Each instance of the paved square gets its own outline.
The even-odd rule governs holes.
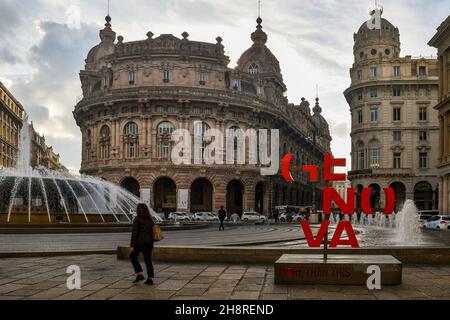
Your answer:
[[[168,299],[209,300],[244,299],[257,300],[294,300],[298,299],[309,300],[361,300],[440,299],[450,300],[450,266],[404,265],[403,285],[390,287],[386,286],[377,291],[370,291],[364,286],[328,286],[324,285],[284,286],[274,285],[273,265],[183,264],[167,264],[159,263],[155,265],[156,274],[155,285],[150,287],[143,284],[132,285],[134,278],[131,264],[126,261],[118,261],[114,255],[87,255],[67,257],[0,259],[0,300],[38,299],[91,300],[104,300],[108,299],[119,300],[164,300]],[[66,286],[67,277],[66,268],[71,265],[77,265],[81,268],[82,290],[69,291]]]

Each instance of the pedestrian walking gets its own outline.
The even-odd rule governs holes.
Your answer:
[[[153,231],[154,223],[149,210],[146,204],[139,204],[137,207],[137,215],[134,220],[131,238],[130,251],[130,260],[136,274],[136,280],[132,283],[137,283],[145,280],[142,267],[138,260],[140,254],[143,254],[147,272],[148,278],[145,284],[149,285],[153,285],[154,271],[152,260],[152,253],[154,241]]]
[[[275,223],[276,224],[278,224],[279,215],[278,211],[275,211],[273,215]]]
[[[223,230],[223,231],[225,230],[224,225],[224,221],[226,217],[226,211],[225,211],[223,206],[221,206],[221,208],[218,213],[219,215],[220,224],[219,231]]]

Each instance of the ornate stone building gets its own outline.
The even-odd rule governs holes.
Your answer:
[[[20,128],[22,127],[24,110],[22,106],[4,85],[0,81],[0,168],[5,167],[13,167],[15,164],[18,145]]]
[[[430,40],[429,45],[438,48],[439,66],[439,103],[434,107],[439,113],[440,136],[438,166],[440,177],[440,195],[439,210],[441,214],[450,214],[449,194],[450,182],[450,79],[450,15],[439,27],[434,37]]]
[[[256,30],[251,36],[253,45],[241,55],[235,69],[228,68],[229,58],[224,53],[222,38],[218,37],[215,44],[189,40],[189,33],[184,32],[181,39],[169,34],[163,34],[155,38],[152,32],[147,32],[147,40],[126,42],[122,36],[117,37],[111,26],[111,18],[107,16],[105,28],[100,31],[101,42],[89,52],[84,70],[80,73],[83,97],[75,107],[74,116],[82,134],[82,173],[98,176],[121,185],[150,203],[154,209],[161,212],[182,211],[192,212],[217,210],[223,205],[230,214],[254,209],[269,216],[274,206],[283,204],[312,205],[313,187],[297,169],[294,174],[297,179],[293,184],[286,184],[279,174],[272,176],[261,176],[261,165],[243,164],[192,164],[174,165],[170,157],[174,146],[171,136],[175,129],[187,129],[194,137],[202,139],[201,152],[212,142],[204,137],[208,129],[236,132],[249,129],[280,129],[280,157],[289,152],[296,154],[296,165],[315,164],[322,166],[323,153],[330,152],[330,135],[328,125],[322,115],[318,99],[312,113],[308,102],[304,98],[299,106],[288,102],[279,62],[266,45],[267,35],[262,29],[262,20],[258,17]],[[318,204],[324,183],[315,185]]]
[[[60,155],[55,153],[52,146],[47,146],[44,136],[39,134],[34,128],[33,123],[29,126],[31,141],[31,166],[35,168],[42,167],[52,170],[59,171],[69,171],[60,163]]]
[[[3,84],[0,81],[0,168],[10,168],[16,165],[18,147],[19,141],[20,131],[23,125],[24,109],[23,107]],[[54,152],[52,147],[48,147],[45,142],[45,138],[37,133],[34,129],[32,123],[30,127],[31,147],[31,166],[35,168],[40,167],[44,167],[53,170],[67,170],[60,162],[60,156]]]
[[[400,39],[399,30],[387,20],[381,18],[381,29],[370,29],[365,22],[354,35],[354,64],[350,70],[351,84],[344,94],[350,107],[352,122],[351,136],[352,142],[352,170],[349,174],[349,178],[359,194],[363,187],[373,187],[372,207],[383,208],[385,202],[383,188],[391,187],[396,190],[397,208],[407,199],[414,199],[419,209],[436,209],[438,204],[438,174],[437,169],[439,130],[437,111],[433,109],[438,100],[438,61],[434,58],[414,58],[410,56],[400,57]]]

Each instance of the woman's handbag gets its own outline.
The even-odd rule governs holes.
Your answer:
[[[160,241],[164,239],[164,235],[163,235],[160,227],[156,224],[154,224],[153,227],[153,238],[154,242],[156,242]]]

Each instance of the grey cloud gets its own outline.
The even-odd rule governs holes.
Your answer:
[[[83,63],[88,51],[98,41],[98,26],[82,24],[80,29],[70,29],[67,25],[50,22],[44,22],[39,25],[44,34],[40,42],[31,48],[27,57],[28,62],[35,71],[30,79],[20,79],[14,82],[11,89],[24,106],[30,115],[30,120],[34,121],[35,128],[39,131],[46,132],[47,142],[55,145],[55,151],[61,154],[62,161],[65,165],[75,168],[79,167],[80,156],[81,152],[79,142],[75,144],[67,144],[68,140],[77,141],[79,132],[71,113],[74,105],[76,96],[81,92],[78,76],[79,70],[83,67]],[[54,113],[64,116],[54,116]]]
[[[341,138],[349,138],[350,133],[350,129],[348,123],[346,122],[340,122],[342,123],[334,124],[331,127],[331,133],[333,137],[335,136]]]
[[[24,60],[20,57],[14,54],[13,53],[8,47],[0,47],[0,63],[4,64],[6,64],[4,63],[13,65],[24,62],[22,61]]]

